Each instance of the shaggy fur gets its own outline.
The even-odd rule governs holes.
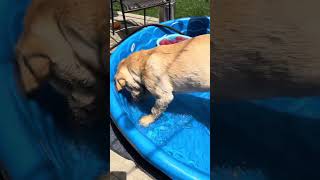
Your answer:
[[[176,44],[161,46],[148,50],[143,50],[132,54],[127,58],[120,62],[117,72],[115,76],[116,88],[119,91],[125,88],[129,91],[134,99],[138,99],[141,95],[145,87],[156,99],[155,105],[151,108],[151,114],[145,116],[140,119],[140,124],[146,127],[162,114],[173,99],[173,92],[204,91],[209,91],[210,87],[210,35],[202,35]]]
[[[33,0],[26,14],[24,24],[24,30],[20,38],[16,48],[18,68],[20,72],[20,77],[23,90],[28,94],[39,88],[42,83],[47,81],[66,97],[72,111],[73,119],[81,121],[88,119],[102,118],[106,116],[106,79],[107,70],[105,61],[107,54],[106,50],[107,34],[106,20],[107,14],[107,2],[104,0]]]

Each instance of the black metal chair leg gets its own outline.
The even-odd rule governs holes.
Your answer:
[[[169,20],[172,20],[171,15],[171,0],[169,0]]]
[[[125,17],[125,13],[123,11],[123,17],[124,23],[126,34],[129,34],[127,24],[127,22]]]
[[[144,25],[146,25],[146,9],[143,9],[144,13]]]
[[[125,15],[124,9],[123,5],[122,0],[120,0],[122,14],[123,16],[124,26],[125,24],[125,29],[127,36],[129,34],[126,20]]]
[[[114,17],[113,4],[113,0],[110,0],[111,12],[111,14],[112,18],[111,16],[112,20],[112,30],[113,36],[115,34],[114,23]]]

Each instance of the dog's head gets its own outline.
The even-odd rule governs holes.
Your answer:
[[[45,54],[41,55],[34,54],[29,56],[28,53],[25,53],[25,49],[17,49],[17,66],[19,83],[21,86],[22,92],[28,96],[31,95],[40,88],[42,84],[46,84],[48,83],[52,85],[56,91],[65,97],[70,108],[71,112],[70,116],[75,123],[74,124],[79,123],[83,125],[90,125],[95,122],[98,118],[105,117],[106,107],[106,92],[105,81],[95,78],[95,83],[88,82],[87,79],[83,79],[84,83],[80,83],[73,80],[67,79],[69,78],[64,79],[60,74],[64,74],[63,71],[59,72],[55,67],[57,67],[51,59],[51,58],[46,56]],[[72,71],[69,72],[72,74]]]
[[[128,67],[126,61],[127,60],[122,60],[124,61],[121,61],[118,67],[118,69],[114,79],[115,81],[115,85],[118,92],[125,88],[126,87],[128,82],[132,81],[133,78],[129,72]]]
[[[101,52],[103,44],[107,50],[105,25],[106,25],[107,10],[106,1],[102,0],[94,1],[72,0],[66,1],[32,1],[25,15],[23,31],[19,39],[16,49],[17,66],[18,74],[23,93],[27,95],[31,94],[43,84],[49,84],[53,86],[53,89],[63,96],[68,102],[73,120],[83,122],[88,120],[93,121],[97,115],[101,117],[98,119],[105,119],[107,110],[106,106],[107,102],[106,97],[106,76],[107,72],[101,57],[105,58],[107,54],[106,50]]]
[[[143,91],[143,87],[141,86],[140,69],[141,61],[138,60],[141,58],[141,52],[136,52],[138,53],[134,53],[127,58],[121,61],[118,66],[118,69],[114,78],[115,82],[115,85],[118,92],[124,89],[125,89],[130,92],[134,100],[136,100],[139,98]]]
[[[28,96],[40,88],[42,84],[49,84],[53,86],[55,90],[63,96],[67,101],[70,108],[70,116],[75,123],[79,122],[85,125],[91,125],[97,118],[105,117],[106,107],[106,93],[105,80],[98,75],[95,71],[81,64],[79,59],[72,55],[72,50],[64,43],[63,39],[59,39],[60,41],[56,43],[61,46],[50,46],[54,43],[48,43],[44,37],[25,30],[16,47],[16,62],[17,66],[19,83],[21,86],[22,92]],[[58,39],[56,35],[54,38]]]

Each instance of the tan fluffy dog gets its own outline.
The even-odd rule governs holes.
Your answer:
[[[106,23],[107,21],[107,0],[33,0],[28,9],[24,21],[24,29],[17,45],[17,62],[22,86],[24,91],[27,93],[37,89],[43,82],[47,81],[66,97],[75,119],[80,121],[89,119],[102,118],[106,118],[106,80],[107,68],[105,65],[105,61],[107,53],[107,31]]]
[[[151,110],[151,114],[145,116],[140,119],[140,125],[147,126],[156,120],[165,110],[174,97],[173,92],[209,91],[210,87],[210,35],[202,35],[194,38],[170,45],[164,45],[148,50],[144,50],[134,53],[127,58],[120,62],[117,72],[115,76],[116,87],[118,91],[122,90],[124,88],[131,92],[132,98],[137,99],[141,94],[143,89],[146,88],[156,99],[155,105]]]

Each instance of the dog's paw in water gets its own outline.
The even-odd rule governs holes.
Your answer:
[[[141,125],[145,127],[147,127],[156,120],[155,119],[152,115],[145,115],[147,116],[143,116],[140,120],[139,122],[140,124]]]

